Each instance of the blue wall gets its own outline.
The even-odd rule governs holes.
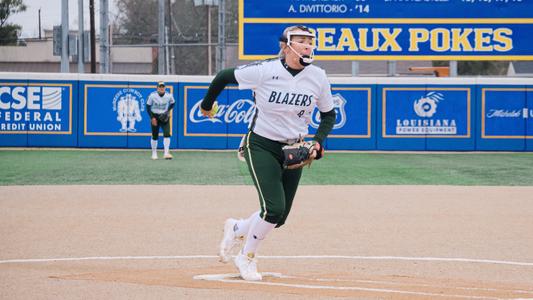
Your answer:
[[[533,151],[533,79],[493,78],[489,79],[457,78],[331,78],[337,119],[334,129],[326,141],[326,148],[334,150],[492,151]],[[149,148],[150,128],[146,105],[147,96],[155,89],[159,76],[128,76],[112,75],[98,77],[76,74],[61,80],[52,80],[53,74],[44,75],[30,74],[26,79],[6,73],[0,73],[0,146],[35,147],[141,148]],[[177,102],[172,113],[172,149],[236,149],[254,114],[254,109],[251,91],[229,86],[218,98],[219,112],[215,118],[207,119],[201,116],[199,106],[210,82],[207,77],[167,77],[167,90],[173,94]],[[310,135],[314,133],[319,122],[319,114],[317,109],[313,114]]]

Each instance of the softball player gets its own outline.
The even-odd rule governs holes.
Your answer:
[[[324,70],[312,65],[315,40],[314,32],[303,25],[286,27],[280,40],[280,53],[279,58],[256,62],[233,69],[221,70],[213,80],[200,106],[204,116],[212,117],[214,113],[211,109],[216,98],[228,83],[237,83],[240,89],[252,89],[257,110],[244,141],[244,156],[259,197],[260,210],[245,220],[227,219],[224,225],[224,234],[219,253],[222,262],[227,262],[233,251],[246,238],[243,248],[235,258],[234,262],[244,280],[262,280],[262,275],[257,272],[256,253],[260,243],[271,230],[284,224],[290,211],[302,172],[302,168],[294,169],[284,169],[282,165],[283,160],[282,147],[299,141],[308,134],[308,128],[315,105],[320,109],[321,122],[313,139],[317,143],[310,157],[318,160],[323,154],[322,144],[334,125],[335,115],[330,86]]]
[[[165,92],[165,82],[159,81],[157,87],[157,91],[155,91],[150,94],[146,103],[147,111],[150,116],[151,122],[152,137],[151,141],[152,157],[153,161],[158,159],[157,153],[159,130],[160,126],[163,130],[164,140],[164,159],[172,159],[172,156],[169,151],[170,143],[170,113],[175,105],[175,101],[172,94]]]

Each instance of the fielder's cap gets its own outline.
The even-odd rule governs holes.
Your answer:
[[[165,86],[165,82],[163,81],[159,81],[157,85],[159,87],[163,86],[164,87]]]

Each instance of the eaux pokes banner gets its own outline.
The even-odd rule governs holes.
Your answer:
[[[277,40],[284,28],[290,25],[301,24],[307,25],[316,32],[317,40],[315,54],[317,60],[503,60],[533,60],[533,1],[458,1],[402,1],[386,0],[364,1],[332,0],[282,0],[272,1],[240,0],[239,19],[239,58],[251,60],[263,59],[275,56],[279,51]]]

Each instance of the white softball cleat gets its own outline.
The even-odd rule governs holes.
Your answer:
[[[157,153],[152,153],[151,159],[153,160],[157,160],[158,158]]]
[[[170,160],[174,157],[169,153],[165,153],[167,154],[164,154],[164,159],[169,160]]]
[[[235,258],[234,262],[239,271],[242,278],[247,281],[262,281],[262,275],[257,272],[257,261],[253,254],[246,255],[239,253]]]
[[[233,250],[239,249],[243,241],[244,237],[239,237],[235,235],[234,228],[237,223],[236,219],[229,218],[224,222],[223,238],[220,244],[219,248],[219,252],[220,262],[227,263],[231,257],[231,256],[235,251]]]

